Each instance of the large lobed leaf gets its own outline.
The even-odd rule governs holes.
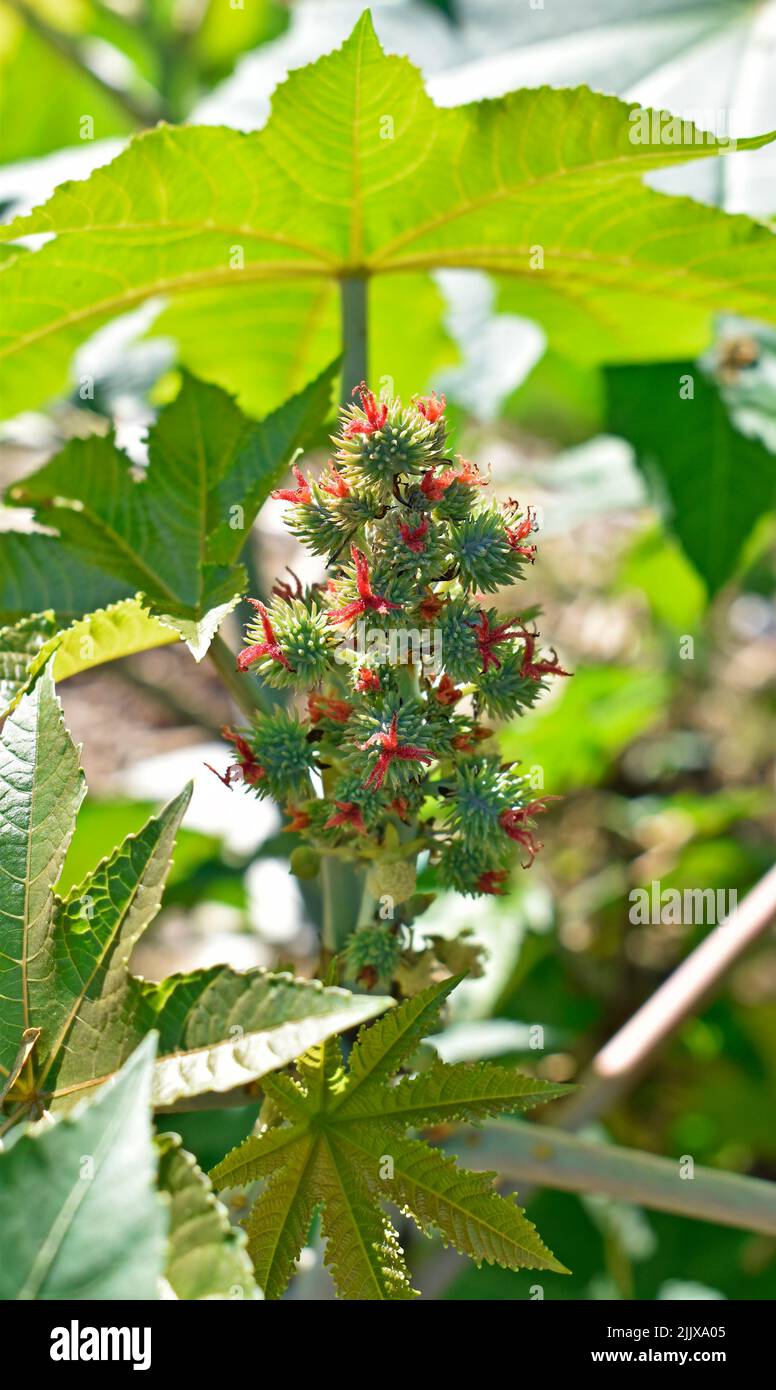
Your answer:
[[[492,1174],[471,1174],[422,1141],[404,1137],[403,1130],[460,1120],[475,1121],[494,1113],[522,1109],[553,1098],[565,1089],[526,1077],[509,1068],[484,1064],[480,1067],[436,1065],[429,1073],[391,1083],[391,1077],[438,1021],[441,1006],[458,978],[430,987],[360,1033],[346,1073],[338,1043],[329,1040],[297,1060],[296,1078],[266,1078],[264,1091],[282,1120],[247,1138],[212,1171],[215,1187],[228,1188],[267,1180],[247,1220],[249,1251],[268,1298],[280,1297],[289,1282],[317,1206],[321,1207],[328,1265],[341,1298],[363,1300],[394,1300],[414,1297],[397,1235],[381,1206],[385,1201],[411,1216],[422,1231],[437,1231],[464,1254],[510,1268],[533,1267],[565,1272],[512,1199],[505,1200],[493,1191]]]
[[[77,752],[65,727],[48,666],[6,722],[0,742],[0,1078],[10,1119],[67,1108],[115,1073],[151,1029],[159,1031],[160,1055],[154,1070],[153,1101],[159,1107],[203,1104],[202,1097],[227,1099],[330,1035],[379,1014],[390,1002],[258,970],[240,972],[223,965],[171,977],[157,984],[133,976],[127,967],[133,946],[158,910],[178,828],[190,797],[188,788],[136,834],[132,835],[62,900],[54,892],[84,789]]]
[[[33,548],[45,566],[88,557],[88,564],[105,575],[105,602],[116,584],[139,596],[156,621],[139,639],[128,634],[126,610],[124,620],[128,650],[166,639],[165,629],[186,640],[197,659],[204,655],[221,620],[238,601],[247,584],[245,572],[236,562],[258,510],[285,469],[289,456],[316,432],[329,409],[334,368],[330,366],[312,383],[259,424],[248,420],[224,391],[186,376],[177,398],[161,412],[148,437],[149,463],[142,480],[134,476],[128,459],[116,447],[112,436],[72,440],[52,460],[9,490],[9,502],[35,508],[39,520],[58,531],[58,537],[10,536],[16,551]],[[6,539],[0,535],[0,567]]]
[[[276,93],[266,129],[249,135],[225,129],[160,127],[135,139],[115,162],[80,184],[64,184],[45,206],[9,225],[6,238],[50,232],[55,237],[34,254],[17,256],[2,272],[6,309],[0,349],[4,361],[5,411],[15,411],[62,390],[71,353],[98,326],[155,294],[169,296],[184,308],[209,295],[210,314],[224,325],[256,286],[278,286],[269,306],[294,344],[317,332],[316,303],[328,315],[328,291],[343,274],[418,276],[441,267],[482,267],[504,278],[503,304],[542,322],[555,348],[592,360],[645,360],[693,352],[704,346],[712,313],[725,308],[773,319],[774,241],[763,225],[647,189],[641,180],[648,171],[728,152],[729,145],[680,122],[653,142],[648,115],[646,139],[639,143],[633,107],[585,88],[528,90],[468,107],[438,109],[425,92],[420,75],[405,59],[384,55],[366,13],[342,48],[289,77]],[[276,356],[276,333],[256,325],[255,376]],[[201,372],[219,371],[218,334],[210,355],[201,339],[194,349]],[[317,367],[331,355],[330,328],[319,343]],[[771,134],[738,141],[738,149],[757,149]],[[176,320],[186,358],[185,320]]]

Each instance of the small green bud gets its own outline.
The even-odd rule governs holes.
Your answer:
[[[319,872],[320,864],[320,855],[316,850],[306,845],[300,845],[295,847],[290,856],[290,872],[298,878],[306,880],[315,878]]]

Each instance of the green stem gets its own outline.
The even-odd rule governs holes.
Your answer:
[[[678,1161],[631,1149],[584,1140],[543,1124],[493,1118],[484,1124],[466,1155],[469,1166],[497,1170],[501,1179],[519,1183],[523,1201],[528,1185],[573,1192],[597,1193],[657,1210],[744,1229],[772,1236],[776,1235],[776,1184],[760,1179],[697,1166],[690,1179]]]
[[[322,907],[321,940],[325,952],[335,954],[342,949],[349,935],[359,922],[362,892],[358,872],[354,866],[325,855],[321,865]],[[341,383],[341,398],[343,405],[350,401],[353,388],[367,378],[368,358],[367,280],[363,275],[344,276],[340,283],[343,364]]]
[[[257,713],[269,713],[269,706],[255,677],[249,673],[241,674],[237,671],[235,657],[222,637],[217,633],[211,643],[208,653],[209,658],[236,704],[248,717],[252,717]]]
[[[343,405],[350,401],[353,389],[368,378],[368,326],[367,281],[363,275],[344,276],[340,283],[343,356],[341,387],[341,396]]]

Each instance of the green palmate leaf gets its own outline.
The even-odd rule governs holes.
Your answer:
[[[11,624],[32,614],[54,611],[60,626],[102,607],[130,597],[129,586],[103,572],[85,556],[80,556],[43,534],[2,530],[0,534],[0,621]]]
[[[585,88],[522,90],[498,101],[438,110],[427,96],[419,74],[406,60],[383,54],[367,13],[341,49],[291,76],[277,91],[266,129],[250,135],[217,128],[156,129],[138,138],[109,168],[96,170],[85,184],[62,186],[47,205],[10,225],[5,237],[54,232],[50,243],[7,264],[3,272],[6,311],[0,350],[4,359],[5,410],[16,410],[62,390],[74,347],[109,318],[158,293],[195,306],[198,293],[209,293],[211,313],[267,282],[294,293],[300,282],[323,297],[344,274],[415,275],[443,267],[478,267],[505,277],[504,303],[541,321],[556,347],[596,360],[645,359],[693,351],[704,345],[712,312],[723,308],[773,318],[774,242],[763,225],[646,189],[643,174],[730,149],[681,120],[673,125]],[[309,294],[303,294],[294,326],[284,298],[283,323],[296,343],[317,325]],[[218,344],[206,368],[202,343],[197,350],[201,370],[218,370]],[[264,337],[263,360],[271,360],[277,347],[271,330]],[[772,136],[739,141],[738,149],[755,149]]]
[[[0,631],[0,718],[9,712],[54,652],[53,675],[57,682],[103,663],[176,641],[175,632],[148,613],[136,599],[127,599],[76,621],[62,630],[53,611],[34,615]]]
[[[214,1195],[211,1184],[194,1159],[182,1146],[179,1135],[166,1133],[157,1137],[156,1145],[159,1156],[159,1189],[170,1198],[169,1230],[165,1277],[178,1299],[229,1298],[255,1298],[260,1296],[246,1250],[244,1234],[232,1226],[227,1211]]]
[[[669,526],[712,595],[735,573],[743,546],[759,517],[776,506],[776,459],[758,438],[745,436],[733,425],[727,406],[717,386],[692,362],[673,362],[638,369],[624,367],[606,370],[609,432],[621,434],[633,444],[639,466],[655,486],[659,501],[666,502]]]
[[[373,1017],[391,1002],[257,970],[241,972],[219,965],[153,983],[134,977],[127,968],[132,948],[158,909],[178,830],[191,790],[187,789],[120,846],[63,899],[53,894],[84,788],[75,748],[65,728],[48,666],[5,723],[0,748],[0,1080],[10,1121],[45,1109],[66,1109],[117,1070],[151,1028],[158,1031],[161,1046],[153,1081],[153,1103],[166,1108],[203,1097],[227,1097],[337,1031]]]
[[[128,1061],[118,1076],[87,1105],[54,1126],[30,1130],[5,1153],[0,1153],[0,1222],[3,1232],[3,1258],[0,1262],[0,1299],[156,1299],[164,1262],[165,1210],[154,1188],[156,1157],[152,1140],[149,1107],[155,1041],[149,1037]]]
[[[317,1205],[322,1207],[327,1262],[341,1297],[362,1300],[404,1299],[414,1296],[396,1233],[381,1207],[384,1201],[408,1213],[423,1231],[436,1231],[470,1257],[513,1268],[532,1267],[564,1272],[515,1203],[494,1193],[491,1174],[470,1174],[420,1140],[405,1138],[402,1130],[461,1120],[475,1121],[497,1112],[523,1109],[552,1098],[564,1091],[500,1066],[435,1066],[429,1073],[392,1083],[391,1077],[438,1021],[439,1010],[460,977],[432,986],[359,1034],[346,1073],[339,1044],[330,1040],[299,1059],[295,1079],[268,1076],[262,1085],[283,1120],[246,1139],[216,1167],[212,1175],[216,1188],[242,1187],[262,1178],[268,1180],[248,1219],[249,1250],[268,1298],[280,1297],[289,1280]]]
[[[140,482],[111,438],[97,437],[71,441],[59,455],[10,490],[9,502],[34,507],[40,520],[57,530],[60,536],[45,539],[49,554],[85,557],[105,574],[108,592],[115,581],[137,591],[158,622],[186,640],[197,658],[205,654],[218,624],[238,600],[247,583],[244,569],[235,563],[258,510],[285,469],[289,455],[317,429],[329,408],[333,367],[258,425],[248,420],[224,391],[186,376],[179,394],[161,413],[149,436],[149,462],[146,475]],[[43,537],[13,537],[18,548],[27,538],[41,548]]]

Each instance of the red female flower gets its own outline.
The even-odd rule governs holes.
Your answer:
[[[367,739],[365,743],[357,745],[362,752],[378,745],[381,750],[376,763],[363,785],[379,790],[383,783],[386,774],[393,760],[406,760],[427,763],[433,762],[433,754],[428,750],[412,744],[399,745],[397,729],[398,715],[394,714],[388,731],[378,731]]]
[[[351,420],[345,428],[344,434],[346,438],[351,438],[357,434],[370,435],[380,430],[384,425],[387,419],[388,408],[386,404],[379,406],[373,393],[368,388],[365,382],[361,382],[353,391],[353,395],[358,394],[361,402],[361,407],[366,418],[362,421],[357,419]]]
[[[312,499],[310,486],[301,471],[296,465],[292,465],[292,471],[298,484],[297,490],[286,488],[276,489],[271,494],[272,499],[282,500],[296,504],[309,504]]]
[[[458,751],[469,752],[475,752],[477,742],[490,738],[493,734],[493,730],[485,726],[477,725],[468,733],[460,734],[455,736],[451,741],[451,746]]]
[[[264,642],[246,647],[239,654],[237,658],[237,669],[242,672],[260,658],[267,656],[283,665],[289,672],[293,669],[278,642],[271,624],[268,611],[263,603],[252,598],[247,599],[258,611],[265,638]]]
[[[565,676],[572,675],[559,665],[557,655],[554,649],[550,649],[551,659],[544,659],[534,660],[534,655],[538,634],[521,628],[519,634],[525,642],[521,668],[521,675],[534,680],[540,680],[546,675],[551,674]]]
[[[505,891],[502,885],[509,877],[507,870],[488,870],[481,874],[474,885],[476,890],[480,893],[494,895],[504,895]]]
[[[414,529],[404,522],[399,521],[399,530],[402,538],[408,549],[414,553],[422,553],[425,548],[424,541],[429,529],[429,522],[428,517],[424,517]]]
[[[271,590],[272,595],[276,596],[287,602],[295,599],[302,600],[304,593],[304,589],[301,580],[289,566],[286,566],[286,570],[291,576],[294,582],[293,586],[285,580],[277,580]]]
[[[444,706],[454,705],[460,699],[462,694],[461,690],[457,688],[448,674],[444,674],[439,684],[434,690],[434,695],[439,703]]]
[[[322,491],[336,498],[343,498],[350,495],[350,489],[344,477],[337,469],[333,461],[330,458],[328,465],[331,472],[331,477],[325,481],[321,480],[319,485]]]
[[[430,590],[418,606],[418,613],[426,622],[433,622],[445,605],[443,601],[436,595]]]
[[[402,606],[388,600],[382,596],[374,593],[370,585],[368,563],[364,554],[352,543],[351,552],[356,572],[356,582],[359,598],[339,609],[329,610],[328,620],[333,623],[350,622],[358,616],[368,611],[373,611],[384,617],[390,610],[399,611]]]
[[[434,502],[441,500],[445,492],[452,484],[457,482],[463,486],[485,486],[487,480],[482,478],[475,464],[460,457],[461,469],[450,467],[444,470],[439,474],[435,474],[433,466],[424,473],[421,483],[421,491],[428,500]]]
[[[310,824],[310,818],[307,812],[306,812],[290,805],[286,807],[286,814],[291,817],[290,821],[284,828],[287,833],[300,832],[306,830]]]
[[[367,834],[367,828],[360,810],[356,803],[335,801],[335,806],[339,808],[338,812],[332,815],[324,825],[324,829],[345,825],[350,825],[361,834]]]
[[[446,405],[446,396],[443,394],[437,399],[436,392],[432,390],[431,397],[422,397],[416,398],[414,403],[419,413],[430,423],[435,423],[445,411]]]
[[[352,705],[346,701],[324,696],[316,692],[311,692],[308,696],[307,702],[310,719],[313,724],[317,724],[322,718],[328,718],[334,722],[343,724],[347,723],[352,712]]]
[[[543,844],[537,840],[528,824],[532,816],[543,813],[547,810],[546,801],[560,799],[549,796],[542,801],[533,802],[521,808],[504,810],[499,817],[499,824],[509,838],[523,846],[528,851],[529,857],[528,862],[523,864],[524,869],[530,867],[539,851],[543,848]]]
[[[380,690],[380,684],[379,675],[366,667],[360,667],[358,673],[358,678],[355,684],[355,690],[359,693],[365,693],[370,690]]]
[[[228,767],[225,774],[221,774],[209,764],[204,765],[230,789],[234,781],[241,780],[245,783],[253,786],[257,784],[265,774],[265,770],[258,763],[250,746],[244,738],[228,727],[224,727],[221,732],[224,739],[235,745],[238,756],[238,761]]]
[[[507,539],[511,548],[532,562],[535,558],[537,546],[533,545],[524,546],[520,543],[536,529],[535,511],[529,507],[525,518],[514,526],[506,526],[506,533]],[[518,504],[510,500],[506,505],[506,511],[513,511],[518,508]]]
[[[513,619],[492,629],[487,613],[481,611],[477,622],[468,624],[475,628],[476,632],[478,645],[483,664],[482,669],[485,674],[492,665],[500,669],[501,663],[492,648],[498,644],[509,640],[521,634],[512,630]]]

